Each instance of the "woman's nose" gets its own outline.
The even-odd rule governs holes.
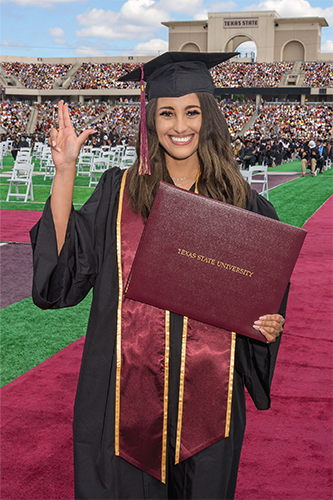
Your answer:
[[[174,128],[175,132],[179,134],[183,134],[187,129],[187,123],[185,117],[181,116],[177,116],[179,117],[176,117]]]

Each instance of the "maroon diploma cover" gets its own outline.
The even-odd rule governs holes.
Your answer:
[[[237,207],[178,188],[167,183],[161,182],[135,257],[125,290],[126,297],[161,308],[265,342],[264,336],[252,327],[254,321],[263,315],[277,313],[304,240],[307,231],[251,212]]]

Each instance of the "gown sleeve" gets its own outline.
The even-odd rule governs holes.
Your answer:
[[[87,294],[95,282],[103,263],[105,252],[115,238],[114,229],[118,202],[119,188],[123,171],[117,169],[110,169],[104,173],[98,185],[89,199],[79,211],[72,208],[67,228],[65,242],[61,252],[58,257],[55,231],[49,198],[46,204],[41,218],[31,230],[30,235],[33,252],[33,264],[34,270],[32,296],[34,303],[39,307],[43,309],[67,307],[78,304]]]
[[[262,342],[239,335],[237,335],[236,362],[236,370],[241,373],[245,385],[257,409],[262,410],[266,410],[270,408],[271,399],[270,396],[270,390],[275,366],[281,339],[281,334],[274,343],[266,344]],[[248,204],[247,209],[259,214],[265,216],[278,220],[278,217],[272,204],[254,191],[252,193],[252,200]],[[285,318],[289,287],[289,283],[287,288],[280,307],[279,313]]]

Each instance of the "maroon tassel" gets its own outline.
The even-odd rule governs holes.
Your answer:
[[[147,137],[146,114],[145,94],[144,85],[144,73],[143,69],[144,63],[141,66],[141,79],[140,83],[141,95],[141,113],[140,136],[140,154],[138,171],[138,175],[151,175],[151,172],[149,159],[148,136]]]

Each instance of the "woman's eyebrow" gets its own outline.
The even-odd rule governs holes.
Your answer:
[[[189,105],[185,107],[186,110],[192,108],[196,108],[200,109],[202,108],[198,105],[194,104],[193,105]],[[174,107],[170,106],[162,106],[157,110],[159,111],[163,109],[172,110],[174,110]]]

